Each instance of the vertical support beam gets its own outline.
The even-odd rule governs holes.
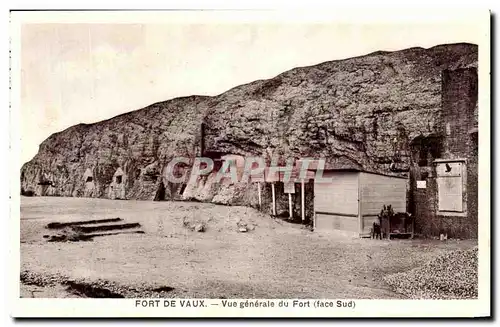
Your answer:
[[[271,184],[272,192],[272,207],[273,215],[276,216],[276,208],[275,191],[275,184],[273,183]]]
[[[303,179],[301,182],[301,216],[303,223],[305,220],[305,183]]]
[[[259,206],[259,210],[262,210],[262,205],[261,190],[261,184],[260,182],[256,183],[258,184],[258,198]]]
[[[293,214],[292,209],[293,211],[292,204],[292,197],[291,193],[288,193],[289,205],[289,217],[292,218],[293,218]]]

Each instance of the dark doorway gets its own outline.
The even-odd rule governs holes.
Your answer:
[[[180,195],[182,196],[186,188],[187,184],[185,183],[184,182],[181,186],[179,193],[179,195]]]
[[[155,201],[161,201],[165,200],[165,197],[166,189],[164,184],[162,180],[159,184],[154,200]]]

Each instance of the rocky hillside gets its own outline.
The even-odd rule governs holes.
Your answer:
[[[218,185],[196,181],[183,186],[168,185],[162,177],[164,167],[175,156],[181,155],[193,158],[200,152],[200,127],[203,121],[205,128],[205,151],[231,154],[294,157],[325,157],[329,167],[357,167],[386,173],[394,161],[403,172],[411,161],[407,147],[415,137],[439,133],[442,127],[440,121],[441,93],[441,74],[443,70],[477,66],[478,46],[470,44],[438,45],[430,49],[414,48],[393,52],[378,52],[355,58],[327,62],[309,67],[295,68],[268,80],[261,80],[236,87],[216,97],[195,96],[173,99],[93,124],[81,124],[52,135],[41,144],[37,155],[21,168],[21,192],[34,192],[38,195],[82,196],[142,199],[192,197],[200,200],[234,204],[255,204],[255,192],[249,192],[249,185]],[[116,186],[115,178],[119,170],[121,184]]]

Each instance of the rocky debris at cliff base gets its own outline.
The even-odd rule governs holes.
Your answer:
[[[398,273],[390,275],[384,277],[384,281],[393,287],[396,292],[403,294],[413,299],[469,299],[478,297],[478,247],[468,250],[460,250],[441,254],[437,257],[429,261],[421,267],[416,268],[407,272]]]

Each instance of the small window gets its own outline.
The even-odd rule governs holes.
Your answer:
[[[430,136],[421,140],[420,147],[418,155],[418,165],[421,167],[429,166],[432,159],[441,157],[441,143],[439,138]]]
[[[427,180],[428,177],[429,179],[429,172],[427,171],[423,171],[425,172],[421,172],[420,175],[420,180],[424,180],[423,181]]]
[[[461,213],[465,212],[463,179],[465,170],[465,162],[440,162],[436,165],[438,193],[438,209],[440,212]]]
[[[92,176],[88,176],[86,180],[87,183],[94,181],[93,180]]]
[[[116,182],[117,184],[121,184],[122,182],[122,175],[118,175],[117,177],[116,175]]]

